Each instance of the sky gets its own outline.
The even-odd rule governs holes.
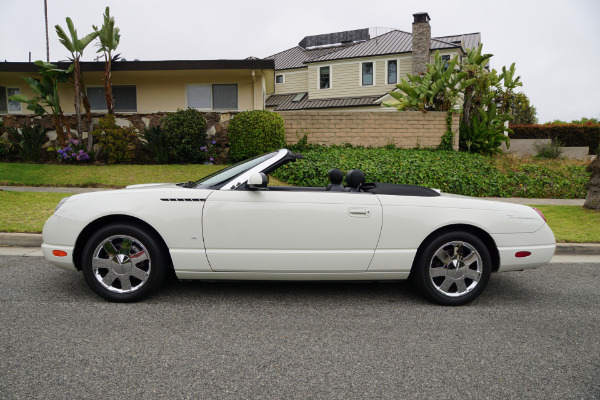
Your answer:
[[[117,53],[128,60],[194,60],[243,59],[250,56],[262,58],[296,46],[304,36],[373,27],[387,27],[411,32],[414,12],[428,12],[433,37],[476,32],[481,32],[484,53],[492,53],[491,66],[499,71],[514,62],[524,85],[518,90],[525,93],[536,108],[541,123],[557,119],[569,121],[586,117],[600,118],[600,22],[600,0],[505,0],[501,1],[475,0],[430,0],[410,1],[402,0],[371,2],[348,0],[267,1],[263,0],[208,1],[204,0],[77,0],[47,0],[50,50],[50,61],[66,60],[69,54],[59,42],[53,27],[58,24],[66,30],[66,16],[72,19],[80,37],[92,31],[92,25],[101,26],[105,7],[109,6],[122,35]],[[46,60],[46,44],[43,0],[0,0],[0,61],[25,62],[29,60]],[[89,46],[84,53],[84,61],[92,61],[96,55],[96,48]]]

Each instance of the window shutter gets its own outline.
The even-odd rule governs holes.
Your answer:
[[[8,109],[7,104],[8,101],[7,100],[6,87],[2,86],[0,86],[0,113],[7,113]]]

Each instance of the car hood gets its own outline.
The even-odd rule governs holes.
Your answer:
[[[173,183],[148,183],[146,184],[140,184],[130,185],[126,186],[126,189],[138,189],[157,188],[174,188],[178,187],[177,184]]]

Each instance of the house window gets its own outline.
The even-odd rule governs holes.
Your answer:
[[[11,96],[20,94],[20,88],[8,88],[0,85],[0,113],[15,112],[21,112],[21,103],[17,101],[12,101],[8,99]]]
[[[115,105],[114,110],[120,112],[137,112],[137,104],[136,85],[112,85],[112,91]],[[104,87],[88,87],[86,90],[87,95],[90,105],[92,111],[102,111],[107,110],[106,100]]]
[[[276,75],[275,80],[275,82],[278,84],[280,84],[284,83],[284,75]]]
[[[449,65],[450,57],[450,55],[442,55],[441,58],[444,64],[444,71],[446,71]]]
[[[397,60],[389,60],[387,66],[387,74],[388,84],[395,84],[398,82],[397,73]]]
[[[212,88],[213,90],[213,109],[238,109],[238,88],[237,84],[214,84]]]
[[[369,85],[373,85],[373,62],[364,62],[366,63],[362,63],[362,85],[364,86]]]
[[[331,78],[330,67],[328,66],[326,67],[320,67],[319,70],[319,88],[322,89],[327,89],[331,87]]]
[[[187,106],[192,108],[201,109],[224,109],[237,110],[238,106],[238,84],[214,84],[212,85],[187,85]]]

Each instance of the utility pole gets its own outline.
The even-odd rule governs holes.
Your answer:
[[[48,25],[48,21],[47,4],[47,0],[44,0],[44,10],[45,18],[46,42],[47,62],[51,62],[49,60],[49,44]]]

